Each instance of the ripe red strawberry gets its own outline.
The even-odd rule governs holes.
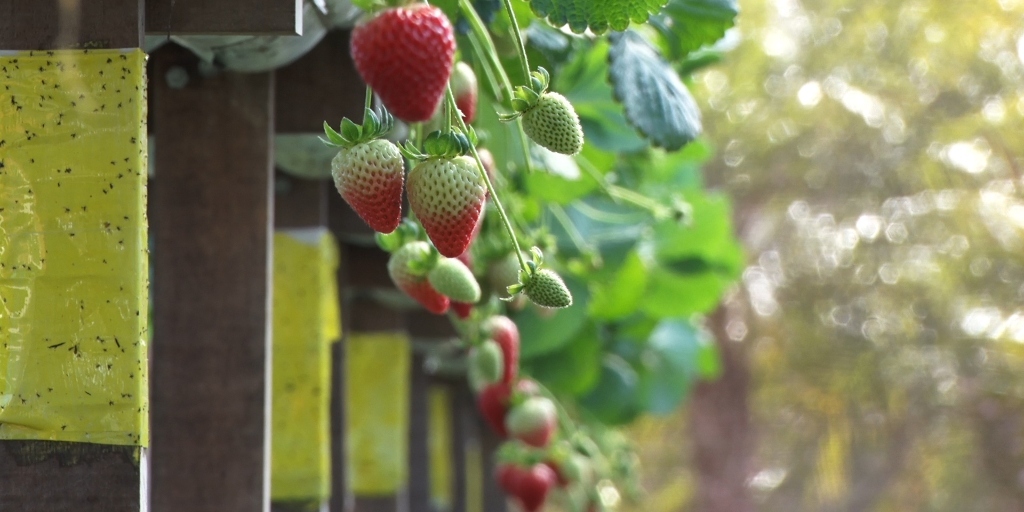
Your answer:
[[[542,448],[547,446],[553,436],[556,427],[557,413],[552,401],[544,397],[530,397],[509,411],[505,418],[505,426],[510,437],[517,439],[531,446]]]
[[[511,387],[507,384],[498,382],[485,388],[478,397],[478,408],[485,420],[499,436],[503,438],[508,437],[508,433],[505,426],[505,418],[508,412],[509,404],[509,400],[511,396]]]
[[[526,512],[536,512],[542,508],[552,487],[557,483],[557,477],[553,470],[543,463],[536,463],[517,479],[516,494]]]
[[[543,462],[543,464],[547,465],[555,474],[557,478],[557,482],[558,486],[564,488],[571,482],[563,473],[558,463],[552,460],[548,460]]]
[[[504,363],[502,381],[506,383],[512,383],[517,376],[519,363],[520,339],[516,324],[506,316],[496,316],[489,319],[483,326],[484,333],[495,341],[501,349]]]
[[[463,120],[466,124],[470,124],[475,120],[478,96],[478,84],[476,76],[472,68],[464,62],[460,61],[455,66],[450,79],[451,86],[456,105],[462,113]]]
[[[473,159],[465,156],[452,158],[430,158],[416,165],[409,174],[407,180],[407,193],[410,205],[436,248],[442,255],[453,258],[465,252],[470,242],[483,208],[486,192],[486,187]]]
[[[366,23],[358,25],[352,32],[350,46],[351,54],[357,70],[368,85],[373,88],[385,106],[397,117],[409,122],[427,121],[438,108],[452,72],[456,44],[451,23],[439,8],[422,4],[415,4],[410,6],[386,9]]]
[[[450,299],[435,290],[428,280],[424,272],[418,272],[409,265],[415,261],[423,261],[429,258],[431,250],[428,243],[421,241],[416,241],[406,244],[392,254],[388,263],[388,271],[391,278],[397,287],[424,306],[427,310],[435,314],[443,314],[449,309]]]
[[[474,305],[470,303],[459,302],[455,301],[451,301],[450,305],[452,310],[455,312],[459,319],[464,320],[470,317]]]
[[[514,496],[518,495],[519,487],[519,483],[522,477],[527,473],[526,469],[517,465],[509,463],[498,464],[495,473],[495,477],[499,486],[507,495]]]

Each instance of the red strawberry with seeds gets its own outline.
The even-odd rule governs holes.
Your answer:
[[[457,108],[461,111],[463,120],[466,124],[470,124],[475,120],[478,97],[478,84],[476,76],[472,68],[464,62],[461,61],[456,64],[452,73],[450,83]]]
[[[459,319],[463,320],[468,319],[472,312],[473,304],[454,301],[453,300],[450,304],[452,310],[455,312]]]
[[[332,159],[332,175],[338,192],[359,216],[375,231],[386,234],[394,231],[401,221],[402,194],[404,181],[404,161],[398,147],[390,141],[381,138],[389,132],[393,123],[391,115],[385,110],[378,116],[368,108],[364,114],[364,122],[361,127],[347,118],[342,121],[340,134],[324,123],[329,145],[340,147],[338,154]]]
[[[414,268],[415,262],[423,262],[430,258],[431,249],[428,243],[421,241],[416,241],[406,244],[392,254],[388,263],[388,271],[391,278],[397,287],[422,305],[429,311],[435,314],[443,314],[449,309],[450,299],[438,292],[430,283],[426,276],[426,272]]]
[[[554,404],[550,399],[543,397],[530,397],[510,410],[505,418],[505,426],[509,436],[519,440],[531,446],[542,448],[547,446],[554,435],[557,419],[557,412]]]
[[[505,420],[509,407],[509,400],[511,396],[511,388],[508,384],[499,382],[485,388],[478,397],[478,409],[485,420],[499,436],[503,438],[508,437],[508,433],[505,426]]]
[[[451,158],[445,157],[428,159],[416,165],[408,175],[406,188],[410,206],[423,226],[430,240],[442,255],[454,258],[465,252],[472,239],[484,205],[486,188],[474,159],[464,156]]]
[[[386,9],[369,21],[356,27],[351,34],[350,50],[355,66],[366,83],[373,88],[384,104],[395,116],[408,122],[419,122],[429,120],[442,100],[452,72],[456,44],[451,23],[439,8],[423,4]]]
[[[567,478],[566,478],[563,472],[560,468],[558,463],[551,460],[547,460],[542,463],[546,465],[556,474],[557,482],[558,486],[563,488],[567,486],[571,481]]]
[[[519,333],[516,324],[506,316],[496,316],[489,319],[484,325],[484,332],[500,346],[503,355],[504,367],[502,381],[509,384],[514,381],[517,375],[519,362],[520,340]]]
[[[514,496],[518,494],[520,480],[524,476],[527,471],[523,468],[514,464],[508,463],[498,464],[495,472],[495,476],[498,484],[505,493],[509,495]]]
[[[537,512],[545,503],[548,493],[557,481],[557,477],[550,467],[542,463],[534,465],[517,479],[517,496],[526,512]]]

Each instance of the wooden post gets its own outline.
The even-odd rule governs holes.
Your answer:
[[[152,508],[155,512],[265,511],[269,505],[269,344],[272,201],[273,74],[198,75],[194,56],[172,45],[152,56],[153,120],[156,142],[156,186],[153,200],[154,264],[154,320],[152,436],[153,455]]]
[[[274,280],[280,280],[274,286],[274,393],[283,392],[273,396],[273,417],[271,471],[271,512],[305,512],[328,509],[327,504],[315,498],[315,494],[324,492],[325,473],[316,470],[323,464],[322,453],[331,451],[329,445],[310,444],[323,437],[324,420],[330,421],[330,413],[319,409],[320,402],[310,399],[309,395],[297,395],[290,388],[304,391],[320,389],[324,366],[330,367],[330,360],[324,361],[312,352],[309,342],[326,342],[324,329],[328,319],[323,314],[323,294],[313,294],[324,290],[311,284],[294,286],[289,284],[316,280],[319,287],[324,285],[317,279],[326,269],[318,265],[312,269],[302,266],[293,272],[311,272],[309,277],[292,273],[285,278],[275,273]],[[316,228],[327,228],[327,181],[301,179],[278,172],[275,179],[274,210],[274,228],[279,229],[299,229],[295,236],[304,237],[304,230],[319,237],[326,236],[324,232],[315,233]],[[295,346],[295,336],[282,338],[281,315],[294,324],[296,315],[302,318],[303,327],[295,326],[294,332],[310,338],[305,345]],[[297,311],[286,302],[294,299],[282,293],[305,293],[305,298],[295,297],[310,310]],[[290,263],[285,252],[275,252],[275,266]],[[280,417],[276,416],[283,405],[286,411],[295,404],[299,409]],[[291,368],[303,368],[300,378],[291,370],[291,380],[287,380]],[[280,237],[290,237],[279,232],[275,234],[275,244],[282,244]],[[332,347],[323,345],[324,355],[330,357]],[[294,250],[295,244],[288,246],[277,245],[275,251],[283,247]],[[291,453],[298,458],[291,462],[287,460]],[[293,257],[291,263],[304,264]],[[322,392],[332,394],[330,386]],[[301,401],[295,401],[294,396],[304,397]],[[325,247],[319,246],[321,257]],[[300,445],[309,450],[297,450]],[[282,346],[285,341],[291,344]]]
[[[43,90],[41,84],[23,95],[18,91],[18,69],[5,69],[0,77],[6,87],[0,91],[0,119],[16,120],[19,130],[10,129],[0,120],[0,211],[8,210],[4,217],[7,235],[23,237],[13,245],[0,237],[7,250],[0,251],[0,338],[5,349],[18,337],[3,331],[19,320],[8,312],[18,300],[24,307],[18,314],[36,323],[18,327],[19,335],[34,346],[43,346],[59,357],[67,357],[81,382],[92,380],[104,388],[95,395],[84,395],[74,400],[83,410],[102,406],[96,400],[112,393],[110,407],[121,408],[125,403],[142,404],[137,412],[133,405],[142,432],[127,432],[129,443],[120,445],[37,440],[14,422],[0,427],[6,437],[25,440],[0,440],[0,509],[20,512],[106,512],[144,511],[148,478],[148,450],[145,448],[145,324],[136,316],[121,322],[100,300],[86,305],[83,297],[99,298],[118,278],[128,295],[119,299],[122,306],[144,316],[146,303],[143,141],[128,142],[125,130],[137,130],[144,121],[136,107],[144,97],[141,87],[94,94],[74,106],[68,97],[71,90],[103,82],[87,72],[82,53],[59,57],[62,65],[76,59],[82,64],[75,83],[62,82],[63,69],[59,73],[43,60],[35,79],[49,79],[51,87],[64,87],[63,92],[52,92],[50,98],[28,102]],[[67,48],[140,48],[142,12],[138,0],[94,0],[78,12],[73,25],[59,15],[56,2],[4,2],[0,4],[0,50],[50,50]],[[30,166],[44,163],[28,157],[34,149],[22,144],[39,136],[48,151],[47,163],[71,152],[83,151],[83,144],[102,151],[115,147],[104,134],[125,135],[125,152],[78,157],[70,167],[61,166],[67,179],[53,180],[48,169],[44,181]],[[37,315],[26,294],[9,295],[8,278],[19,282],[15,288],[24,290],[33,277],[24,273],[58,277],[69,287],[62,291],[66,301],[54,300],[46,316]],[[69,133],[71,122],[82,122],[84,106],[116,96],[128,106],[117,112],[108,112],[109,118],[131,123],[113,126],[107,132]],[[66,382],[30,391],[7,379],[15,375],[9,366],[0,378],[0,393],[32,393],[16,399],[23,405],[37,399],[39,407],[61,405],[48,393],[61,392]],[[89,433],[89,426],[62,423],[59,410],[40,412],[39,439],[68,439]],[[110,364],[125,362],[121,356],[131,356],[133,388],[117,398],[105,364],[94,368],[73,364],[84,356]],[[110,241],[120,246],[108,251],[104,236],[112,234],[88,227],[98,212],[119,209],[132,216],[117,223],[118,235]],[[47,343],[45,332],[56,331],[72,301],[78,305],[74,314],[84,326],[61,341]],[[112,55],[119,70],[135,71],[125,84],[135,83],[145,73],[127,62],[142,62],[129,54]],[[117,191],[93,202],[84,187],[117,182]],[[79,244],[74,262],[65,258],[71,251],[62,251],[56,237],[81,235],[73,244]],[[47,111],[43,117],[55,115],[53,108],[62,109],[61,119],[70,123],[35,124],[37,107]],[[43,303],[54,298],[49,292],[53,284],[41,284],[33,290],[33,301]],[[105,343],[119,338],[126,351],[111,357]],[[60,210],[60,226],[54,226],[57,213],[49,208],[76,199],[79,204]],[[122,163],[118,169],[92,164],[101,158],[116,158]],[[111,316],[107,326],[90,325],[92,315]],[[34,223],[19,225],[30,207],[38,217]],[[62,181],[83,187],[78,195],[58,185]],[[26,363],[34,358],[32,350],[20,350],[19,359]],[[88,334],[93,345],[79,344],[79,337]],[[125,323],[144,326],[119,332]],[[94,212],[87,212],[80,203],[91,202]],[[45,363],[30,370],[38,377]],[[31,197],[32,205],[17,198]],[[0,413],[0,424],[10,417]],[[112,269],[101,264],[125,266]]]
[[[330,34],[308,53],[293,63],[276,71],[276,102],[275,127],[277,133],[300,133],[321,134],[323,121],[328,121],[335,127],[343,116],[360,120],[365,89],[355,70],[348,52],[348,32],[335,32]],[[351,509],[346,473],[345,432],[345,343],[341,342],[332,346],[331,423],[331,464],[332,484],[330,510],[339,512]],[[338,240],[350,239],[353,234],[364,240],[373,234],[360,230],[353,213],[335,191],[330,181],[313,182],[302,180],[290,179],[291,185],[303,187],[319,187],[328,226]],[[338,273],[338,290],[343,299],[349,288],[349,273],[346,269],[349,255],[344,244],[341,248],[341,267]],[[342,300],[342,324],[347,332],[352,322],[351,305]],[[296,204],[277,212],[281,216],[291,216],[293,207],[295,212],[310,208],[310,202],[306,201],[305,207]],[[308,212],[302,216],[308,219]]]
[[[373,293],[393,289],[386,267],[388,255],[373,245],[373,233],[336,193],[330,193],[328,201],[329,225],[341,243],[341,281],[345,287],[341,289],[342,298],[344,343],[350,343],[351,337],[367,333],[387,333],[404,332],[406,323],[402,312],[385,306],[373,298]],[[404,489],[399,489],[390,494],[376,495],[358,495],[358,489],[348,488],[352,477],[346,474],[346,493],[344,501],[338,496],[332,497],[332,503],[340,501],[350,506],[340,510],[355,512],[389,512],[404,511],[406,507]],[[341,423],[346,428],[341,432],[344,435],[352,418],[345,418]],[[346,463],[351,463],[353,456],[346,445]],[[347,346],[345,359],[352,359]],[[342,406],[341,415],[348,415]]]

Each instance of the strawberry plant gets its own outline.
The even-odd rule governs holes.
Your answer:
[[[667,414],[680,406],[694,380],[716,376],[718,356],[700,327],[700,317],[715,307],[743,267],[743,255],[732,232],[730,204],[723,196],[705,188],[699,168],[712,152],[700,138],[700,109],[686,83],[691,73],[720,59],[712,44],[722,37],[738,13],[735,0],[454,0],[405,4],[359,0],[367,18],[352,31],[352,57],[368,88],[364,126],[344,121],[339,135],[328,127],[326,136],[345,151],[354,143],[381,142],[391,114],[408,124],[407,139],[398,146],[408,171],[403,183],[412,212],[399,224],[388,209],[386,224],[360,212],[391,256],[388,269],[397,287],[430,312],[449,315],[460,334],[459,350],[434,353],[438,367],[461,369],[472,383],[481,417],[506,443],[499,454],[501,486],[527,510],[539,510],[555,496],[570,510],[606,510],[623,498],[637,497],[636,464],[628,440],[614,429],[644,413]],[[339,168],[361,169],[337,185],[350,204],[378,207],[347,190],[377,194],[377,182],[394,184],[394,163],[384,173],[362,156],[359,165],[338,163]],[[384,107],[372,112],[372,91]]]

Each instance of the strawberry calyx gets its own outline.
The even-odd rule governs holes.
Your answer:
[[[324,143],[333,147],[350,148],[358,144],[384,137],[393,128],[394,118],[383,106],[379,115],[369,108],[364,109],[364,117],[361,125],[355,123],[347,117],[342,119],[339,131],[334,130],[325,120],[324,129],[327,139],[321,138]]]
[[[453,131],[434,131],[427,135],[422,144],[422,148],[417,148],[412,142],[408,141],[398,147],[405,157],[411,160],[418,161],[433,159],[449,159],[471,154],[472,146],[477,140],[475,132],[470,127],[468,136],[464,133]]]
[[[390,253],[399,249],[407,243],[420,239],[421,229],[418,223],[406,217],[401,223],[396,230],[390,233],[376,233],[375,240],[378,246],[383,250]]]
[[[526,86],[517,86],[514,92],[511,102],[515,112],[512,114],[502,114],[498,116],[501,121],[510,121],[519,117],[524,113],[535,107],[548,88],[550,80],[550,76],[547,70],[542,67],[538,67],[537,70],[530,74],[530,85]]]

